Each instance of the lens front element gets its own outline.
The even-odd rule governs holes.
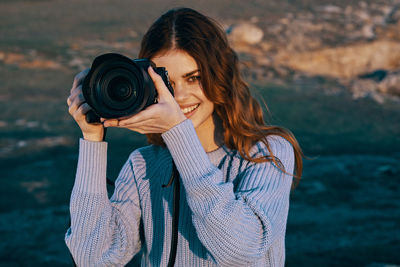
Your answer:
[[[108,89],[108,94],[112,100],[119,101],[123,101],[129,98],[132,94],[132,85],[129,81],[129,80],[124,77],[116,77],[116,78],[110,81]],[[134,91],[135,96],[136,95],[136,91]]]
[[[138,91],[142,90],[142,77],[136,72],[125,68],[117,67],[115,68],[109,69],[103,73],[96,87],[96,91],[99,95],[98,99],[103,102],[103,109],[107,108],[108,110],[112,111],[114,115],[124,116],[127,111],[131,112],[132,108],[139,105],[142,97],[138,96]]]

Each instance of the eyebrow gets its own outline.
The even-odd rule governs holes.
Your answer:
[[[186,78],[196,73],[197,72],[199,72],[199,69],[192,71],[183,75],[183,76],[181,77]]]

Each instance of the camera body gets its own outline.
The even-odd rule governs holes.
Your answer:
[[[164,67],[156,67],[154,63],[148,59],[131,59],[120,54],[114,53],[108,53],[96,57],[89,72],[82,83],[82,90],[85,100],[92,109],[86,115],[86,119],[88,123],[100,123],[100,118],[104,118],[108,119],[115,118],[121,118],[133,115],[139,112],[152,104],[157,103],[157,91],[153,82],[147,71],[148,67],[152,66],[156,73],[161,76],[166,86],[173,96],[173,89],[169,82],[168,73]]]

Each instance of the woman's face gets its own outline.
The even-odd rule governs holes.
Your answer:
[[[156,67],[165,67],[168,72],[169,79],[174,91],[174,98],[179,105],[182,111],[187,118],[191,119],[198,134],[200,130],[214,130],[214,124],[212,116],[214,108],[214,104],[206,98],[201,87],[199,69],[195,59],[183,50],[174,50],[176,49],[157,54],[150,59],[158,66]]]

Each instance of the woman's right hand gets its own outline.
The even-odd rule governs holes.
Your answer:
[[[103,124],[91,124],[87,123],[86,118],[86,114],[91,108],[85,101],[82,91],[82,83],[85,77],[88,73],[90,69],[86,69],[75,76],[70,95],[67,100],[67,103],[69,107],[69,112],[79,126],[82,132],[84,139],[90,141],[102,141],[104,134],[104,129]]]

